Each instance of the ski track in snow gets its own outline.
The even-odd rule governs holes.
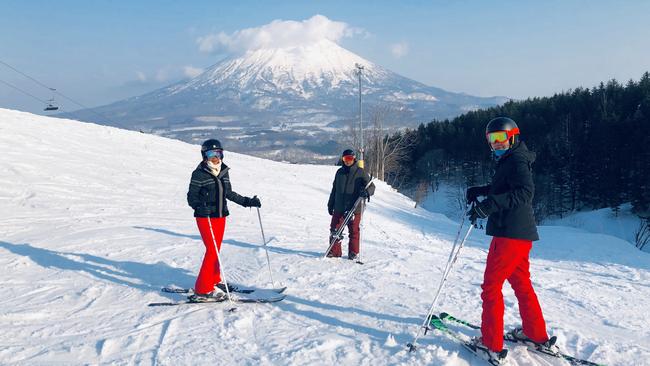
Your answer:
[[[367,207],[362,244],[363,266],[344,259],[321,259],[328,237],[327,199],[336,167],[284,164],[227,152],[225,162],[230,166],[234,190],[243,195],[260,195],[263,205],[261,211],[276,286],[288,286],[286,300],[272,304],[236,304],[237,311],[228,313],[229,303],[149,308],[148,303],[183,299],[182,295],[161,293],[158,289],[165,285],[193,286],[204,250],[185,196],[190,174],[199,159],[198,146],[144,134],[0,109],[0,202],[3,208],[0,218],[0,283],[5,294],[0,302],[0,364],[41,365],[129,364],[166,365],[213,363],[247,365],[484,365],[452,340],[434,332],[420,338],[418,352],[408,353],[405,345],[412,340],[431,302],[460,223],[418,208],[409,200],[381,182]],[[541,241],[536,243],[531,255],[532,277],[551,333],[558,336],[560,347],[569,354],[610,365],[650,365],[650,321],[645,300],[650,298],[650,258],[620,239],[564,227],[540,227]],[[228,281],[263,287],[271,286],[256,211],[230,204],[222,255]],[[480,321],[480,288],[489,238],[477,230],[471,235],[447,282],[437,308],[476,322]],[[529,354],[522,346],[510,346],[510,365],[567,365],[565,361]],[[507,329],[520,325],[514,291],[504,285],[506,308],[504,321]],[[470,336],[476,332],[457,328]]]

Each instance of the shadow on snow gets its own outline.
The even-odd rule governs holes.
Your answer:
[[[304,257],[313,257],[318,258],[322,256],[323,254],[319,252],[298,250],[285,248],[284,247],[274,246],[267,244],[267,249],[271,252],[281,254],[298,255]],[[145,227],[137,226],[133,228],[152,231],[172,236],[187,238],[200,241],[202,240],[200,235],[184,234],[175,232],[165,229]],[[231,239],[225,239],[221,242],[223,243],[247,249],[263,249],[262,244],[252,244]],[[273,240],[272,237],[269,242]]]
[[[56,251],[32,246],[28,244],[14,244],[0,240],[0,248],[4,248],[15,254],[30,258],[34,262],[42,267],[86,273],[98,279],[108,281],[120,285],[134,288],[144,291],[152,291],[159,292],[161,287],[167,285],[169,281],[184,283],[193,283],[195,278],[193,274],[183,269],[172,267],[160,261],[151,264],[128,261],[111,260],[93,255],[81,253]]]

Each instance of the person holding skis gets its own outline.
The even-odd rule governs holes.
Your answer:
[[[201,268],[197,277],[194,289],[194,295],[190,296],[190,300],[199,302],[216,301],[226,300],[225,285],[220,282],[222,280],[218,256],[225,230],[226,218],[229,214],[226,199],[245,207],[261,207],[261,203],[257,195],[251,198],[242,196],[232,190],[229,174],[229,167],[223,163],[224,153],[220,140],[210,139],[204,142],[201,147],[202,160],[192,174],[187,195],[187,202],[194,210],[194,214],[201,237],[206,249]]]
[[[507,354],[503,349],[504,332],[503,327],[504,305],[502,286],[506,280],[511,284],[518,301],[523,326],[505,335],[533,347],[542,347],[556,353],[558,348],[554,345],[556,338],[549,339],[545,322],[538,299],[532,286],[529,269],[529,253],[532,247],[532,242],[539,239],[532,208],[534,189],[531,166],[535,159],[535,153],[528,150],[526,144],[519,139],[520,133],[518,126],[511,118],[497,117],[488,122],[486,129],[486,138],[496,161],[496,168],[490,185],[467,188],[466,197],[468,202],[473,204],[467,214],[473,225],[477,219],[488,219],[486,230],[487,235],[493,236],[489,249],[482,287],[482,312],[481,337],[473,338],[473,345],[493,360],[500,362]],[[480,196],[487,196],[483,201],[477,201]]]
[[[331,244],[338,229],[343,222],[346,215],[350,210],[354,209],[354,216],[348,222],[349,241],[348,248],[348,259],[353,260],[358,259],[359,253],[360,223],[362,214],[361,205],[354,206],[358,198],[368,199],[374,192],[375,188],[374,184],[370,183],[371,179],[367,173],[358,164],[354,151],[350,149],[343,150],[341,158],[342,166],[337,170],[328,202],[328,213],[332,216],[330,226],[330,244]],[[340,239],[336,237],[336,240],[327,254],[327,257],[342,257],[342,252]]]

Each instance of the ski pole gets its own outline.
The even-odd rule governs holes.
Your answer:
[[[363,264],[362,257],[361,259],[362,253],[361,248],[362,240],[362,236],[363,230],[365,227],[363,221],[365,217],[365,212],[366,204],[365,199],[362,203],[360,224],[359,231],[359,251],[357,261],[357,263]]]
[[[435,307],[443,288],[447,278],[453,266],[458,258],[460,252],[465,242],[472,230],[474,226],[470,224],[464,237],[457,249],[456,248],[456,240],[452,248],[452,252],[450,253],[450,257],[446,265],[437,291],[433,301],[421,327],[418,330],[415,337],[411,343],[407,344],[410,352],[414,351],[417,347],[417,341],[421,335],[422,329],[426,329],[427,322],[428,322],[430,317],[433,313]],[[464,220],[461,224],[461,229],[464,222]]]
[[[210,216],[208,214],[208,221],[211,235],[213,243],[217,256],[221,276],[225,285],[226,291],[227,296],[230,302],[233,307],[228,311],[232,312],[236,309],[235,304],[231,297],[226,278],[225,274],[225,270],[220,259],[220,252],[215,239],[212,225]]]
[[[365,227],[363,223],[364,217],[365,219],[366,198],[364,198],[363,202],[362,200],[361,216],[359,228],[359,249],[358,254],[357,263],[363,264],[361,256],[362,250],[361,252],[362,236],[363,230]],[[370,185],[374,178],[373,178],[371,174],[369,183],[365,186],[366,190]],[[367,197],[369,203],[369,197]]]
[[[263,246],[265,250],[268,268],[271,281],[273,287],[275,288],[274,280],[273,280],[271,268],[270,264],[270,260],[267,247],[267,241],[266,241],[261,219],[260,210],[258,206],[257,208],[257,213],[260,225],[261,233],[263,241]]]

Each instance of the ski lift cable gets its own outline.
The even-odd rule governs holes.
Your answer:
[[[55,94],[60,96],[76,105],[80,106],[80,107],[89,111],[96,115],[102,119],[114,125],[118,125],[110,119],[104,116],[84,105],[65,95],[54,88],[50,87],[31,76],[19,70],[5,62],[0,59],[0,64],[2,64],[14,71],[33,81],[39,85],[49,90]],[[71,111],[67,113],[72,113]]]
[[[26,77],[43,87],[51,90],[53,89],[32,77],[18,70],[12,66],[1,60],[0,59],[0,63],[6,66],[16,72]]]
[[[44,104],[48,104],[48,101],[46,101],[35,96],[5,81],[1,79],[0,78],[0,82],[8,86],[25,94],[35,99]]]

